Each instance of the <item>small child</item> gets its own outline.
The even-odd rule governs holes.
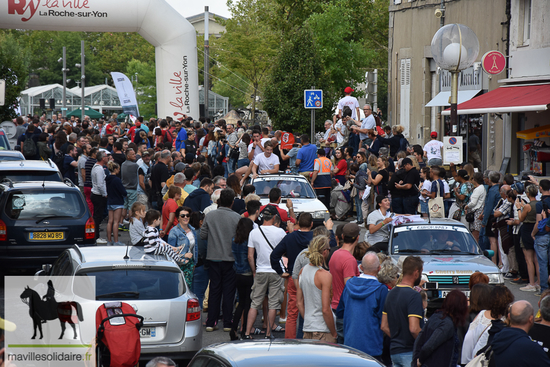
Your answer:
[[[177,248],[171,246],[160,238],[158,229],[156,227],[160,226],[161,214],[158,210],[150,209],[145,216],[145,222],[147,225],[144,232],[144,248],[146,253],[152,253],[156,255],[161,254],[166,254],[179,264],[184,264],[184,260],[176,252]]]
[[[132,206],[130,212],[130,216],[129,221],[130,223],[129,228],[129,232],[132,245],[137,245],[143,237],[145,231],[145,227],[143,223],[143,220],[146,214],[146,206],[139,202],[135,202]]]

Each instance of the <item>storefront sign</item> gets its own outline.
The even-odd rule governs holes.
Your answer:
[[[443,139],[444,146],[443,147],[443,161],[444,165],[449,165],[450,163],[459,164],[463,163],[463,153],[462,136],[444,136]]]
[[[461,71],[458,76],[459,82],[458,91],[468,90],[481,90],[481,73],[479,68],[475,69],[472,65],[471,67]],[[440,85],[440,91],[451,91],[452,76],[450,72],[445,70],[441,70]]]
[[[489,74],[494,75],[501,73],[505,69],[506,65],[506,58],[501,52],[497,51],[488,51],[482,58],[482,66],[484,71]]]

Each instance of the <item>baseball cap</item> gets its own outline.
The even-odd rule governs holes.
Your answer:
[[[102,152],[107,155],[111,155],[111,152],[109,150],[102,148],[100,148],[99,151]]]
[[[180,172],[184,171],[186,167],[185,163],[181,162],[180,162],[176,164],[174,168],[176,172]]]
[[[261,214],[265,216],[273,216],[278,215],[278,211],[276,207],[273,205],[266,205],[266,207],[262,210]]]
[[[211,123],[206,127],[210,128],[214,128],[215,126],[215,125]]]
[[[348,94],[354,92],[354,91],[355,90],[350,87],[346,87],[344,91],[347,95]]]
[[[356,238],[360,234],[360,230],[359,226],[355,223],[349,223],[345,225],[343,229],[343,236],[352,238]]]
[[[150,156],[150,152],[146,150],[144,150],[141,154],[142,158],[144,156]]]
[[[523,194],[524,192],[524,184],[521,182],[517,182],[511,185],[511,189],[515,190],[518,194]]]
[[[436,131],[432,131],[430,135],[432,138],[437,138],[438,135]]]

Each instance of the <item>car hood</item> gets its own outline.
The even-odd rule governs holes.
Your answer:
[[[294,211],[298,213],[305,212],[326,211],[327,209],[321,201],[316,198],[291,198],[294,207]],[[286,199],[282,199],[278,206],[283,210],[288,211],[286,204]],[[269,203],[269,199],[265,198],[266,199],[261,199],[261,204],[265,205]]]
[[[423,268],[423,273],[429,275],[469,275],[477,271],[485,273],[498,273],[499,271],[498,267],[484,255],[460,255],[454,254],[450,255],[427,255],[419,254],[424,263]],[[406,257],[406,255],[393,255],[392,257],[398,262],[400,257]]]

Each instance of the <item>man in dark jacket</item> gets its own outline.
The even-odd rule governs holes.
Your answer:
[[[505,328],[494,336],[492,346],[494,353],[491,364],[499,367],[550,366],[550,360],[542,348],[538,343],[532,341],[528,334],[534,323],[534,311],[532,305],[527,301],[521,300],[513,303],[509,312],[510,327]]]
[[[285,328],[285,338],[292,339],[296,339],[296,328],[298,316],[298,310],[296,302],[296,287],[291,278],[295,260],[299,253],[308,246],[313,237],[311,230],[313,226],[313,219],[310,213],[305,212],[300,215],[298,224],[300,229],[287,234],[279,243],[272,252],[270,256],[271,267],[280,275],[284,278],[289,278],[287,289],[288,296],[287,317]],[[283,273],[279,264],[282,257],[285,253],[288,260],[287,273]]]
[[[211,204],[211,195],[213,192],[214,184],[212,180],[208,178],[204,178],[200,184],[200,188],[193,191],[189,194],[185,200],[184,205],[190,208],[195,212],[203,211],[207,207]]]

